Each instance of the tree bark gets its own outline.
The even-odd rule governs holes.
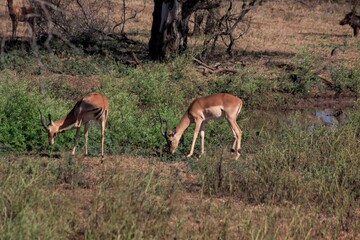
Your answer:
[[[188,23],[191,15],[193,12],[199,9],[205,9],[218,7],[220,1],[198,0],[154,0],[153,23],[152,21],[151,35],[149,43],[149,53],[151,58],[157,60],[168,59],[187,48],[187,39],[189,31]]]
[[[151,37],[149,43],[149,53],[151,58],[156,60],[169,59],[171,55],[175,54],[183,47],[184,43],[184,35],[182,13],[182,8],[183,2],[176,0],[154,0],[153,23],[152,22]]]
[[[163,57],[162,51],[163,39],[163,33],[160,28],[161,23],[162,9],[163,0],[154,0],[154,4],[153,19],[151,31],[151,37],[149,43],[149,53],[151,58],[154,59],[159,59]]]

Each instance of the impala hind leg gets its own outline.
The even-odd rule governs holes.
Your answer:
[[[104,119],[103,121],[102,119],[101,126],[101,156],[103,159],[104,155],[104,143],[105,135],[104,137],[106,124],[106,119]]]
[[[239,158],[240,154],[239,152],[241,148],[241,143],[242,131],[238,125],[236,121],[237,120],[232,119],[228,119],[228,121],[232,130],[234,134],[235,139],[233,145],[233,151],[234,151],[236,155],[235,159],[237,160]]]
[[[205,123],[204,121],[201,125],[200,129],[201,143],[201,152],[200,156],[204,155],[205,153],[204,145],[205,137]]]
[[[235,131],[234,132],[233,128],[231,128],[233,134],[233,138],[234,140],[233,144],[231,148],[231,152],[232,154],[235,153],[235,149],[237,145],[237,137]]]
[[[78,140],[80,132],[80,128],[76,128],[76,132],[75,136],[74,145],[72,152],[72,155],[75,155],[76,148],[78,143]]]
[[[80,103],[77,103],[76,107],[77,106],[79,107],[75,109],[74,113],[76,120],[74,124],[74,125],[76,128],[80,128],[82,123],[83,114],[82,113],[82,109],[80,105],[78,105]]]

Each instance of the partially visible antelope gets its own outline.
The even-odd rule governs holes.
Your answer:
[[[352,11],[345,15],[344,19],[342,19],[339,23],[340,25],[344,25],[349,24],[353,29],[353,33],[356,38],[360,29],[360,16],[356,15],[356,11],[354,7],[352,10]]]
[[[67,115],[60,119],[53,122],[49,113],[49,125],[46,124],[45,119],[43,115],[41,115],[40,121],[42,125],[48,133],[48,139],[50,144],[55,144],[55,138],[57,134],[67,130],[76,129],[75,141],[74,146],[72,150],[72,155],[74,155],[77,146],[80,129],[81,125],[84,124],[85,151],[85,155],[88,155],[88,139],[89,121],[94,120],[101,122],[101,156],[104,157],[104,133],[109,110],[109,104],[106,97],[104,95],[97,93],[90,93],[77,102],[71,111]]]
[[[204,130],[205,125],[210,119],[226,118],[231,128],[233,134],[234,140],[231,151],[236,154],[236,159],[238,159],[240,155],[239,151],[241,147],[241,139],[242,131],[236,121],[237,117],[242,109],[243,103],[241,99],[230,94],[224,93],[217,93],[215,94],[198,98],[193,101],[174,130],[169,130],[168,125],[166,134],[163,129],[163,121],[160,117],[160,128],[161,132],[168,144],[170,153],[174,153],[184,132],[189,126],[191,123],[195,123],[195,127],[190,153],[186,156],[190,158],[193,154],[196,141],[199,131],[201,136],[201,152],[200,156],[205,153],[204,146],[205,131]]]
[[[11,19],[12,23],[12,39],[16,39],[16,33],[18,22],[24,22],[28,23],[31,28],[33,35],[35,32],[34,26],[35,14],[35,10],[31,5],[19,7],[21,6],[14,6],[13,1],[14,0],[7,0],[8,6],[9,15]]]

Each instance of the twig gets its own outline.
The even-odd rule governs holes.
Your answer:
[[[215,68],[208,65],[204,63],[198,59],[194,57],[192,57],[194,61],[195,61],[201,65],[199,68],[204,70],[203,71],[204,74],[209,73],[237,73],[237,71],[233,68],[225,67],[221,68],[217,66],[219,66],[219,63],[217,63]]]
[[[140,63],[137,57],[133,51],[131,51],[131,54],[137,66],[138,65],[140,64]]]
[[[215,71],[215,69],[207,65],[196,58],[194,57],[192,57],[194,61],[195,61],[204,67],[212,71]]]

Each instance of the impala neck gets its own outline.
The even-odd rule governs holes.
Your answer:
[[[176,134],[179,138],[180,139],[186,129],[188,128],[192,121],[191,120],[188,113],[186,112],[183,116],[179,123],[176,127]]]
[[[76,119],[74,115],[72,110],[69,114],[62,118],[58,120],[54,121],[54,125],[58,126],[59,128],[59,132],[65,131],[73,128],[74,123],[75,125]]]

